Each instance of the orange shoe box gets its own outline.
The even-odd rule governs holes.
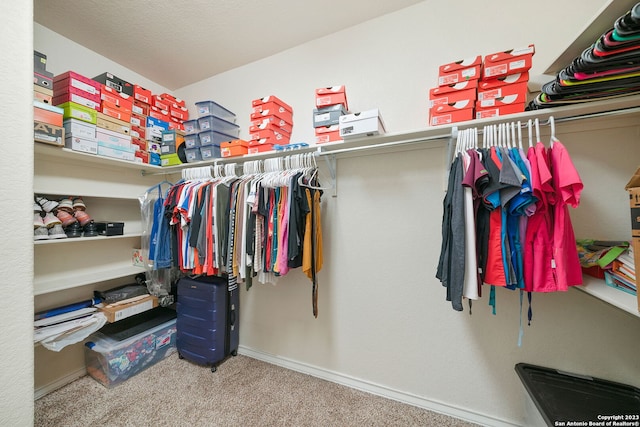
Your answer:
[[[179,105],[175,103],[172,103],[169,107],[170,116],[183,121],[188,120],[189,116],[189,113],[187,108]]]
[[[489,108],[485,108],[476,110],[476,118],[479,119],[495,117],[524,112],[526,103],[517,104],[505,105]]]
[[[133,98],[133,99],[144,103],[149,104],[151,103],[152,93],[151,91],[140,86],[134,84],[133,93],[134,93]]]
[[[274,146],[273,142],[269,139],[264,139],[260,140],[252,140],[248,142],[248,154],[252,154],[274,150],[273,146]]]
[[[162,110],[155,106],[151,106],[149,112],[148,116],[151,117],[164,121],[168,123],[170,120],[170,114],[168,110]]]
[[[433,114],[442,114],[447,112],[463,110],[471,108],[472,110],[475,106],[476,100],[474,99],[464,99],[450,103],[434,105],[430,110]]]
[[[481,66],[477,65],[469,68],[459,69],[446,74],[439,75],[438,80],[438,86],[444,86],[458,83],[471,80],[479,80],[481,73]]]
[[[474,119],[474,108],[468,108],[466,109],[446,112],[444,113],[435,113],[432,108],[430,115],[429,124],[432,126],[442,125],[459,122],[466,121]]]
[[[96,115],[96,123],[97,127],[98,127],[116,132],[126,135],[131,135],[131,124],[108,115],[98,112]]]
[[[111,103],[107,101],[102,101],[100,111],[106,115],[128,123],[130,123],[132,113],[130,108],[128,108],[125,106],[119,106],[115,104]]]
[[[230,157],[234,157],[243,155],[248,154],[249,146],[249,142],[242,140],[239,139],[220,143],[221,157],[223,158]]]
[[[177,98],[171,94],[167,93],[162,93],[160,96],[164,99],[168,100],[172,103],[174,103],[181,107],[186,107],[186,103],[183,99]]]
[[[273,130],[267,130],[265,129],[250,133],[250,139],[253,140],[271,139],[273,144],[282,144],[286,143],[290,140],[290,136]]]
[[[482,65],[482,55],[477,56],[472,58],[468,58],[461,60],[456,61],[446,64],[439,66],[439,76],[447,75],[449,73],[465,69],[474,68]]]
[[[485,108],[513,104],[525,103],[527,100],[527,82],[498,87],[484,91],[478,92],[478,100],[476,104],[476,108]]]
[[[454,108],[453,106],[458,103],[467,102],[465,101],[475,102],[477,98],[476,88],[471,89],[463,90],[453,92],[449,92],[438,96],[437,94],[435,98],[430,97],[430,109],[436,106],[445,105],[450,105]]]
[[[112,88],[102,84],[100,96],[101,100],[115,105],[130,113],[131,113],[133,104],[133,98],[129,95],[119,92]]]
[[[463,91],[471,89],[477,89],[479,84],[479,80],[470,80],[448,85],[440,86],[433,88],[429,89],[429,95],[430,99],[434,99],[442,96],[449,93],[454,92]]]
[[[156,107],[159,109],[169,111],[170,107],[172,103],[167,99],[160,97],[162,96],[156,95],[152,95],[151,107],[152,106]]]
[[[293,108],[288,104],[283,101],[277,97],[272,95],[266,97],[252,100],[252,106],[254,107],[271,102],[273,102],[281,106],[286,110],[287,110],[293,113]]]
[[[136,162],[148,164],[149,162],[149,154],[147,151],[141,150],[136,150],[134,154]]]
[[[64,93],[56,92],[56,96],[52,100],[53,105],[58,105],[63,104],[67,102],[73,102],[77,104],[82,105],[95,110],[100,111],[100,97],[98,96],[94,97],[90,94],[84,91],[71,87],[69,87],[69,91]],[[87,96],[91,96],[93,98],[88,98]]]
[[[45,88],[38,85],[34,84],[34,99],[43,103],[52,105],[53,94],[54,94],[52,89]]]
[[[527,83],[529,80],[529,72],[523,72],[504,76],[489,80],[480,80],[478,87],[478,91],[484,91],[495,88],[505,86],[517,84],[522,83]]]
[[[324,126],[315,128],[315,140],[316,144],[319,144],[331,142],[344,141],[340,135],[339,124],[336,125]]]
[[[184,128],[183,123],[174,117],[170,117],[168,124],[169,129],[172,130],[177,130],[184,131]]]
[[[74,87],[89,93],[90,94],[99,96],[100,93],[101,83],[72,71],[68,71],[53,78],[53,88],[56,93],[59,89],[62,94],[65,87]]]
[[[291,126],[285,125],[288,127],[282,127],[278,126],[272,122],[268,121],[264,121],[257,125],[252,125],[248,128],[250,133],[257,133],[264,130],[269,130],[281,134],[285,136],[290,137],[292,128]],[[260,139],[259,137],[255,139]]]
[[[287,132],[292,133],[292,125],[285,121],[285,120],[272,115],[264,116],[260,115],[259,117],[250,121],[250,126],[260,126],[264,124],[269,123],[281,128]]]
[[[133,137],[143,139],[147,140],[146,139],[146,127],[132,126],[130,132],[132,136]]]
[[[131,125],[135,126],[142,127],[146,126],[146,120],[147,116],[141,115],[137,113],[133,112],[132,113],[130,121]]]
[[[317,88],[315,92],[316,106],[318,108],[328,107],[328,106],[340,104],[344,105],[345,108],[348,112],[348,103],[346,93],[346,89],[344,85],[340,85],[342,86],[337,86],[321,88]]]
[[[269,103],[254,107],[253,106],[254,110],[250,116],[251,121],[269,119],[272,117],[275,119],[279,119],[284,121],[290,125],[293,125],[293,120],[292,113],[280,107],[273,103]],[[265,106],[269,106],[266,108],[261,108]],[[256,109],[261,110],[256,112]]]
[[[131,146],[136,150],[146,151],[147,149],[147,141],[144,139],[136,137],[132,137],[131,140]]]
[[[529,46],[491,54],[484,57],[483,79],[490,79],[512,74],[522,73],[530,69],[532,65],[532,57],[535,52],[535,46],[532,44]]]
[[[63,116],[64,110],[60,108],[35,100],[33,101],[34,107],[34,121],[52,125],[59,127],[63,127]]]
[[[150,111],[150,105],[146,103],[134,99],[132,108],[132,112],[134,112],[141,115],[148,116]]]

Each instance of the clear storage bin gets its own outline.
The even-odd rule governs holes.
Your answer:
[[[213,145],[219,145],[223,142],[231,141],[238,138],[231,135],[216,131],[212,130],[207,130],[209,131],[204,131],[199,133],[198,135],[200,143],[200,146]]]
[[[231,135],[237,138],[239,135],[239,126],[236,124],[212,115],[198,118],[198,121],[200,131],[204,131],[211,130]]]
[[[195,103],[197,111],[198,117],[202,117],[212,115],[223,119],[235,123],[236,119],[236,115],[224,107],[220,105],[213,101],[203,101]]]

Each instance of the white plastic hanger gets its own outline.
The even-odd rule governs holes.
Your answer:
[[[522,139],[522,131],[521,122],[519,121],[517,122],[518,136],[518,146],[520,150],[523,150]]]
[[[550,116],[549,118],[549,122],[551,130],[550,146],[553,147],[554,141],[557,141],[557,139],[555,135],[555,121],[553,116]]]
[[[539,120],[537,117],[534,122],[535,124],[536,139],[536,143],[539,142],[541,142],[540,135],[540,129]]]
[[[533,146],[533,130],[532,121],[530,118],[527,123],[528,130],[528,134],[529,148],[532,148]]]

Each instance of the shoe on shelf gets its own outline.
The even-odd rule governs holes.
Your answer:
[[[42,227],[35,228],[34,231],[34,240],[45,240],[49,239],[49,231],[47,227],[41,226]]]
[[[82,227],[78,221],[75,221],[68,226],[64,228],[64,230],[68,238],[78,238],[82,236]]]
[[[67,236],[61,224],[57,223],[52,227],[48,229],[49,239],[60,239],[67,238]]]
[[[93,237],[98,236],[97,229],[95,224],[93,220],[92,220],[87,223],[87,224],[83,226],[84,237]]]
[[[64,198],[60,200],[57,208],[58,210],[62,210],[71,214],[74,210],[72,202],[70,198]]]
[[[75,218],[77,219],[81,226],[83,226],[83,227],[91,221],[92,221],[91,217],[83,210],[76,210],[74,213]]]
[[[56,214],[57,218],[61,221],[63,228],[65,228],[73,223],[78,221],[73,215],[59,208]]]
[[[41,227],[45,227],[45,224],[43,218],[40,213],[34,213],[34,229],[40,228]]]
[[[44,211],[48,213],[53,211],[58,205],[58,202],[52,200],[48,200],[48,199],[42,196],[38,196],[37,198],[36,196],[36,201],[41,207]]]
[[[74,210],[80,210],[84,211],[86,208],[86,206],[83,201],[82,198],[78,197],[76,198],[74,198],[73,201],[72,206]]]
[[[51,212],[48,212],[45,216],[43,220],[44,224],[45,227],[50,228],[57,224],[58,225],[62,225],[62,221]]]

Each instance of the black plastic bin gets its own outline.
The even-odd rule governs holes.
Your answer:
[[[548,426],[571,425],[635,426],[640,426],[640,389],[633,386],[523,363],[518,363],[515,367],[516,371],[533,402]]]

